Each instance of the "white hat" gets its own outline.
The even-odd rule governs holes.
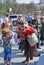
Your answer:
[[[27,27],[28,26],[28,22],[25,22],[24,25],[24,27]]]

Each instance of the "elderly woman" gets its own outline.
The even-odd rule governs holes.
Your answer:
[[[31,61],[32,60],[34,55],[35,57],[36,55],[36,48],[37,50],[36,42],[32,47],[30,44],[27,40],[29,34],[30,35],[33,33],[35,33],[34,29],[32,27],[28,26],[29,27],[24,27],[27,29],[24,29],[23,33],[25,37],[25,43],[26,41],[25,45],[24,54],[26,56],[26,60],[22,62],[25,63],[29,62],[29,56]]]

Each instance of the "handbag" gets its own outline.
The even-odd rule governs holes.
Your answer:
[[[36,33],[33,33],[30,35],[29,36],[27,39],[27,40],[30,45],[30,46],[34,46],[37,42],[38,44],[38,39],[36,35],[34,34]]]

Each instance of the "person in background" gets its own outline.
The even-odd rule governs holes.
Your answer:
[[[30,26],[32,22],[32,18],[31,15],[28,15],[26,18],[27,21],[29,25]]]
[[[5,16],[5,22],[9,21],[9,15],[8,12]]]
[[[11,30],[12,30],[12,20],[10,19],[10,15],[8,13],[5,15],[4,22],[7,23],[7,26],[9,22],[9,24],[8,28]]]
[[[41,25],[42,23],[40,34],[41,34],[40,38],[41,42],[41,45],[43,45],[44,37],[44,17],[41,17]]]
[[[1,31],[1,26],[3,22],[3,19],[0,14],[0,29]]]
[[[40,17],[39,19],[37,14],[36,13],[32,23],[31,22],[31,26],[37,30],[37,32],[38,36],[37,34],[38,38],[37,48],[40,49],[39,45],[40,41],[40,36],[39,38],[40,32],[41,24]]]
[[[22,33],[24,28],[23,25],[23,21],[19,21],[17,22],[16,31],[18,38],[19,42],[18,40],[19,46],[20,51],[21,49],[22,43],[21,43],[23,39],[23,34]]]

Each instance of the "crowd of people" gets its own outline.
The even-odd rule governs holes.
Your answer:
[[[13,36],[15,38],[15,41],[17,41],[18,44],[19,44],[19,48],[21,51],[24,51],[24,55],[25,55],[26,59],[25,61],[22,62],[25,63],[29,62],[29,58],[30,58],[30,60],[33,60],[33,58],[34,56],[37,56],[37,48],[39,48],[40,49],[39,45],[40,45],[40,40],[41,40],[41,45],[43,45],[43,41],[44,41],[44,17],[38,17],[38,15],[36,15],[33,18],[29,15],[28,16],[25,16],[25,21],[20,17],[20,20],[19,19],[17,20],[17,25],[15,26],[15,33],[13,32],[11,27],[12,26],[12,21],[10,20],[10,18],[8,14],[6,14],[6,16],[1,24],[1,27],[0,28],[2,31],[3,48],[4,48],[4,65],[8,64],[7,65],[11,65],[11,55],[13,54],[11,52],[12,50],[11,49],[12,48],[12,43],[11,40]],[[18,35],[15,37],[15,35]],[[1,22],[2,20],[0,19]],[[15,34],[15,33],[17,33]],[[1,17],[0,17],[1,18]],[[17,39],[16,39],[17,38]]]

